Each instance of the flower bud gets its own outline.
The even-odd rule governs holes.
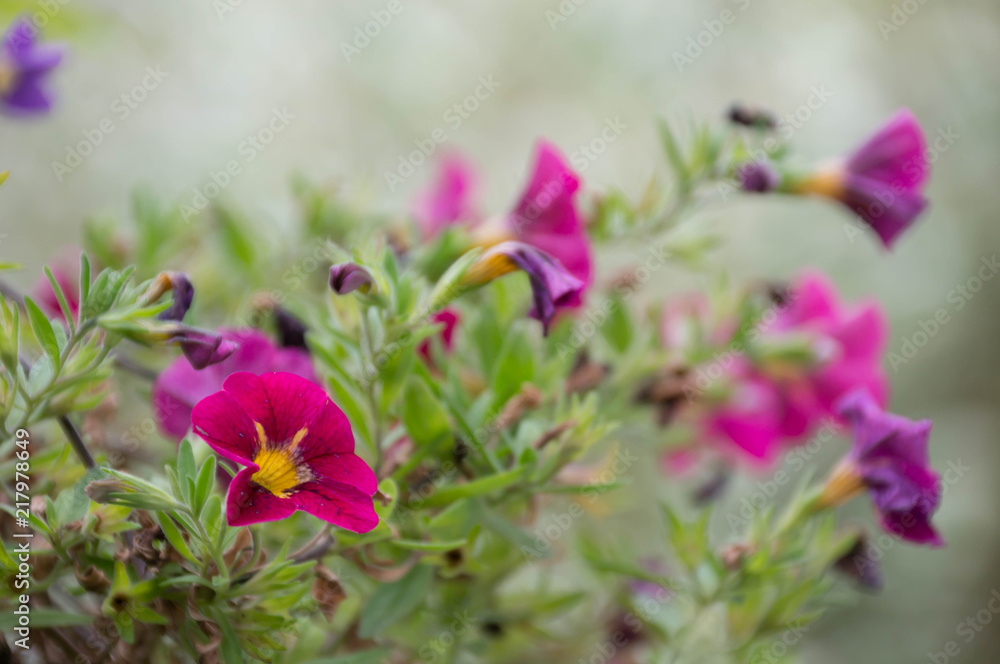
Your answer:
[[[771,164],[765,161],[751,161],[742,165],[737,172],[743,191],[758,193],[767,193],[775,190],[781,184],[781,175]]]
[[[163,271],[156,277],[145,294],[143,299],[149,303],[157,302],[167,291],[173,291],[173,302],[169,308],[160,313],[158,320],[181,321],[191,306],[194,295],[194,287],[186,274],[172,271]]]
[[[330,270],[330,286],[333,291],[341,296],[357,290],[364,294],[369,293],[375,283],[370,271],[355,263],[349,262],[333,265]]]

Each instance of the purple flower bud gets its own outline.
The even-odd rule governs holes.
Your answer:
[[[276,325],[279,337],[280,345],[283,348],[297,348],[308,350],[305,338],[308,329],[303,321],[287,310],[282,307],[276,306],[274,312]]]
[[[173,341],[178,344],[191,365],[196,369],[201,369],[223,361],[236,351],[238,344],[226,339],[220,333],[208,332],[182,326],[173,337]]]
[[[752,161],[744,164],[739,168],[738,174],[742,189],[747,192],[766,193],[773,191],[780,185],[781,177],[779,173],[768,161]]]
[[[336,294],[345,295],[357,290],[366,295],[375,283],[371,273],[363,267],[353,262],[332,265],[330,272],[330,287]]]
[[[190,280],[186,274],[172,271],[164,271],[156,278],[146,294],[146,299],[151,302],[158,300],[167,290],[171,290],[173,294],[173,302],[169,308],[160,313],[158,320],[175,321],[181,321],[192,305],[195,290]]]
[[[881,590],[883,585],[883,576],[878,560],[881,556],[878,551],[873,552],[873,548],[869,542],[867,535],[861,533],[850,550],[834,563],[834,567],[842,573],[855,580],[861,588],[877,592]]]

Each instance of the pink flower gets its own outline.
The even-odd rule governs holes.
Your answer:
[[[424,237],[428,239],[433,237],[450,225],[463,222],[472,222],[478,219],[474,206],[478,177],[473,166],[463,156],[453,153],[442,159],[437,180],[428,191],[418,196],[414,208],[414,214]]]
[[[477,215],[473,201],[477,177],[471,166],[461,158],[451,156],[443,165],[437,184],[428,192],[417,199],[416,217],[426,239],[432,237],[449,225],[467,223],[473,227],[474,240],[480,246],[491,247],[502,242],[516,240],[542,250],[553,257],[588,289],[593,282],[593,253],[583,220],[576,206],[576,195],[582,182],[557,147],[544,139],[537,144],[534,171],[520,198],[509,215],[483,222]]]
[[[227,495],[227,518],[230,525],[239,526],[283,519],[300,510],[353,532],[369,532],[380,523],[371,498],[377,490],[377,478],[369,466],[354,453],[354,438],[348,419],[319,386],[297,375],[285,372],[258,375],[239,371],[226,379],[222,390],[203,399],[195,406],[192,416],[195,431],[221,456],[245,467],[233,479]]]
[[[726,330],[726,338],[732,339],[736,327],[729,321],[716,322],[714,327],[706,325],[712,318],[701,306],[691,310],[696,320],[685,327],[673,315],[665,318],[665,344],[695,343],[703,359],[706,351],[716,350],[692,369],[694,393],[700,397],[694,413],[705,439],[730,443],[741,455],[763,462],[770,462],[784,445],[812,434],[824,419],[838,419],[837,400],[856,388],[864,388],[878,403],[885,404],[889,385],[880,361],[887,344],[887,323],[885,314],[877,302],[864,302],[851,306],[843,304],[831,282],[819,272],[806,272],[790,288],[785,303],[761,319],[745,341],[721,343],[718,328]]]
[[[259,374],[279,370],[287,371],[316,383],[317,379],[308,352],[298,348],[277,348],[264,333],[254,330],[222,329],[222,335],[226,340],[239,346],[226,360],[199,370],[195,369],[185,357],[179,357],[159,375],[153,386],[152,399],[155,413],[161,429],[167,436],[180,440],[189,430],[191,423],[191,415],[194,405],[204,398],[222,389],[225,379],[232,374],[243,370]]]
[[[898,236],[910,227],[928,203],[922,192],[931,169],[926,154],[926,142],[923,130],[911,111],[904,109],[896,113],[885,126],[848,157],[803,179],[793,179],[786,189],[798,193],[811,193],[837,199],[854,211],[874,230],[887,248],[891,248]]]

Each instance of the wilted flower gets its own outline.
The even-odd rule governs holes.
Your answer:
[[[584,284],[570,273],[550,255],[529,245],[518,242],[504,242],[489,249],[480,256],[464,276],[462,284],[469,287],[480,286],[519,269],[524,271],[530,279],[534,303],[530,315],[541,320],[546,334],[559,308],[579,306]]]
[[[473,202],[476,178],[474,170],[466,161],[453,156],[444,162],[438,182],[430,192],[418,199],[416,215],[425,237],[430,237],[449,225],[467,223],[473,226],[473,239],[479,246],[488,247],[507,241],[522,242],[542,250],[553,257],[583,284],[583,291],[587,290],[593,282],[593,258],[591,245],[582,217],[576,207],[576,194],[580,187],[580,179],[555,145],[542,139],[537,146],[534,170],[522,195],[510,214],[484,221],[477,216]]]
[[[65,49],[59,45],[40,45],[36,43],[37,31],[28,18],[17,18],[4,36],[0,56],[0,106],[8,112],[21,115],[42,114],[51,110],[53,97],[46,84],[46,77],[61,62]]]
[[[839,464],[829,479],[817,504],[818,509],[842,504],[867,490],[871,494],[885,529],[910,542],[940,546],[945,543],[931,523],[931,517],[940,504],[940,478],[929,464],[928,445],[932,424],[931,420],[913,421],[884,411],[865,390],[857,390],[846,396],[839,404],[842,416],[851,423],[855,436],[855,447]]]
[[[332,290],[339,295],[345,295],[357,290],[366,295],[371,289],[374,282],[372,275],[367,269],[355,263],[349,262],[331,266],[329,283]]]
[[[163,271],[153,280],[144,296],[145,301],[152,303],[158,301],[168,290],[173,292],[173,300],[171,306],[158,315],[159,320],[181,321],[189,309],[193,301],[194,293],[194,287],[186,274],[172,271]]]
[[[887,248],[891,248],[897,237],[910,226],[928,203],[922,192],[930,170],[930,164],[926,156],[926,143],[923,131],[918,121],[911,111],[904,109],[895,114],[884,127],[847,158],[803,178],[792,178],[787,184],[787,190],[794,193],[816,194],[838,200],[853,210],[876,232]]]
[[[221,329],[220,333],[225,340],[239,347],[223,361],[198,370],[185,358],[178,358],[160,374],[153,385],[152,400],[159,424],[164,433],[179,441],[190,429],[192,409],[200,400],[222,389],[225,379],[231,374],[242,371],[260,374],[281,370],[293,373],[313,382],[318,381],[310,357],[304,350],[297,348],[278,348],[265,333],[255,330]]]
[[[226,379],[223,390],[204,399],[195,406],[192,416],[193,428],[218,454],[245,467],[232,479],[227,498],[227,517],[229,525],[238,526],[283,519],[300,510],[354,532],[369,532],[379,524],[372,497],[377,490],[377,479],[370,467],[354,453],[354,438],[348,419],[318,385],[288,372],[270,373],[259,376],[246,372],[238,372]]]

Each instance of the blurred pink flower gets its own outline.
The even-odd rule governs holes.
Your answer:
[[[479,246],[490,247],[505,241],[516,240],[540,249],[553,257],[588,289],[593,282],[593,253],[583,220],[576,206],[576,195],[582,182],[557,147],[546,140],[540,140],[536,148],[536,158],[533,172],[520,198],[510,214],[483,221],[476,212],[474,201],[478,177],[471,165],[463,158],[453,155],[444,161],[437,181],[431,189],[418,197],[415,208],[416,218],[425,238],[431,238],[449,225],[468,224],[473,228],[473,239]]]
[[[817,194],[838,200],[858,214],[876,233],[887,248],[891,248],[898,236],[910,227],[927,205],[923,192],[930,170],[924,133],[917,119],[910,110],[904,109],[897,112],[880,130],[848,157],[803,179],[794,179],[787,188],[792,192]]]
[[[159,375],[153,386],[152,397],[155,415],[164,434],[179,441],[190,430],[192,409],[200,400],[221,389],[227,377],[236,372],[266,373],[271,371],[282,370],[293,373],[313,382],[318,382],[309,354],[301,348],[279,348],[263,333],[256,330],[222,329],[221,334],[227,342],[235,343],[238,347],[227,359],[199,370],[194,368],[186,357],[179,357]]]
[[[743,457],[769,463],[784,445],[810,435],[825,418],[838,418],[837,400],[854,389],[863,388],[880,404],[887,402],[888,382],[880,362],[887,343],[887,319],[880,305],[872,300],[849,306],[842,303],[832,283],[819,272],[806,272],[791,286],[785,304],[777,308],[767,324],[757,323],[752,342],[719,346],[713,327],[699,330],[699,338],[712,338],[715,352],[711,360],[694,369],[711,377],[709,384],[696,384],[698,399],[692,412],[705,439],[728,442]],[[688,333],[679,334],[674,323],[665,325],[664,343],[687,341]],[[693,310],[700,320],[709,321],[702,307]],[[723,322],[730,336],[735,327]]]

